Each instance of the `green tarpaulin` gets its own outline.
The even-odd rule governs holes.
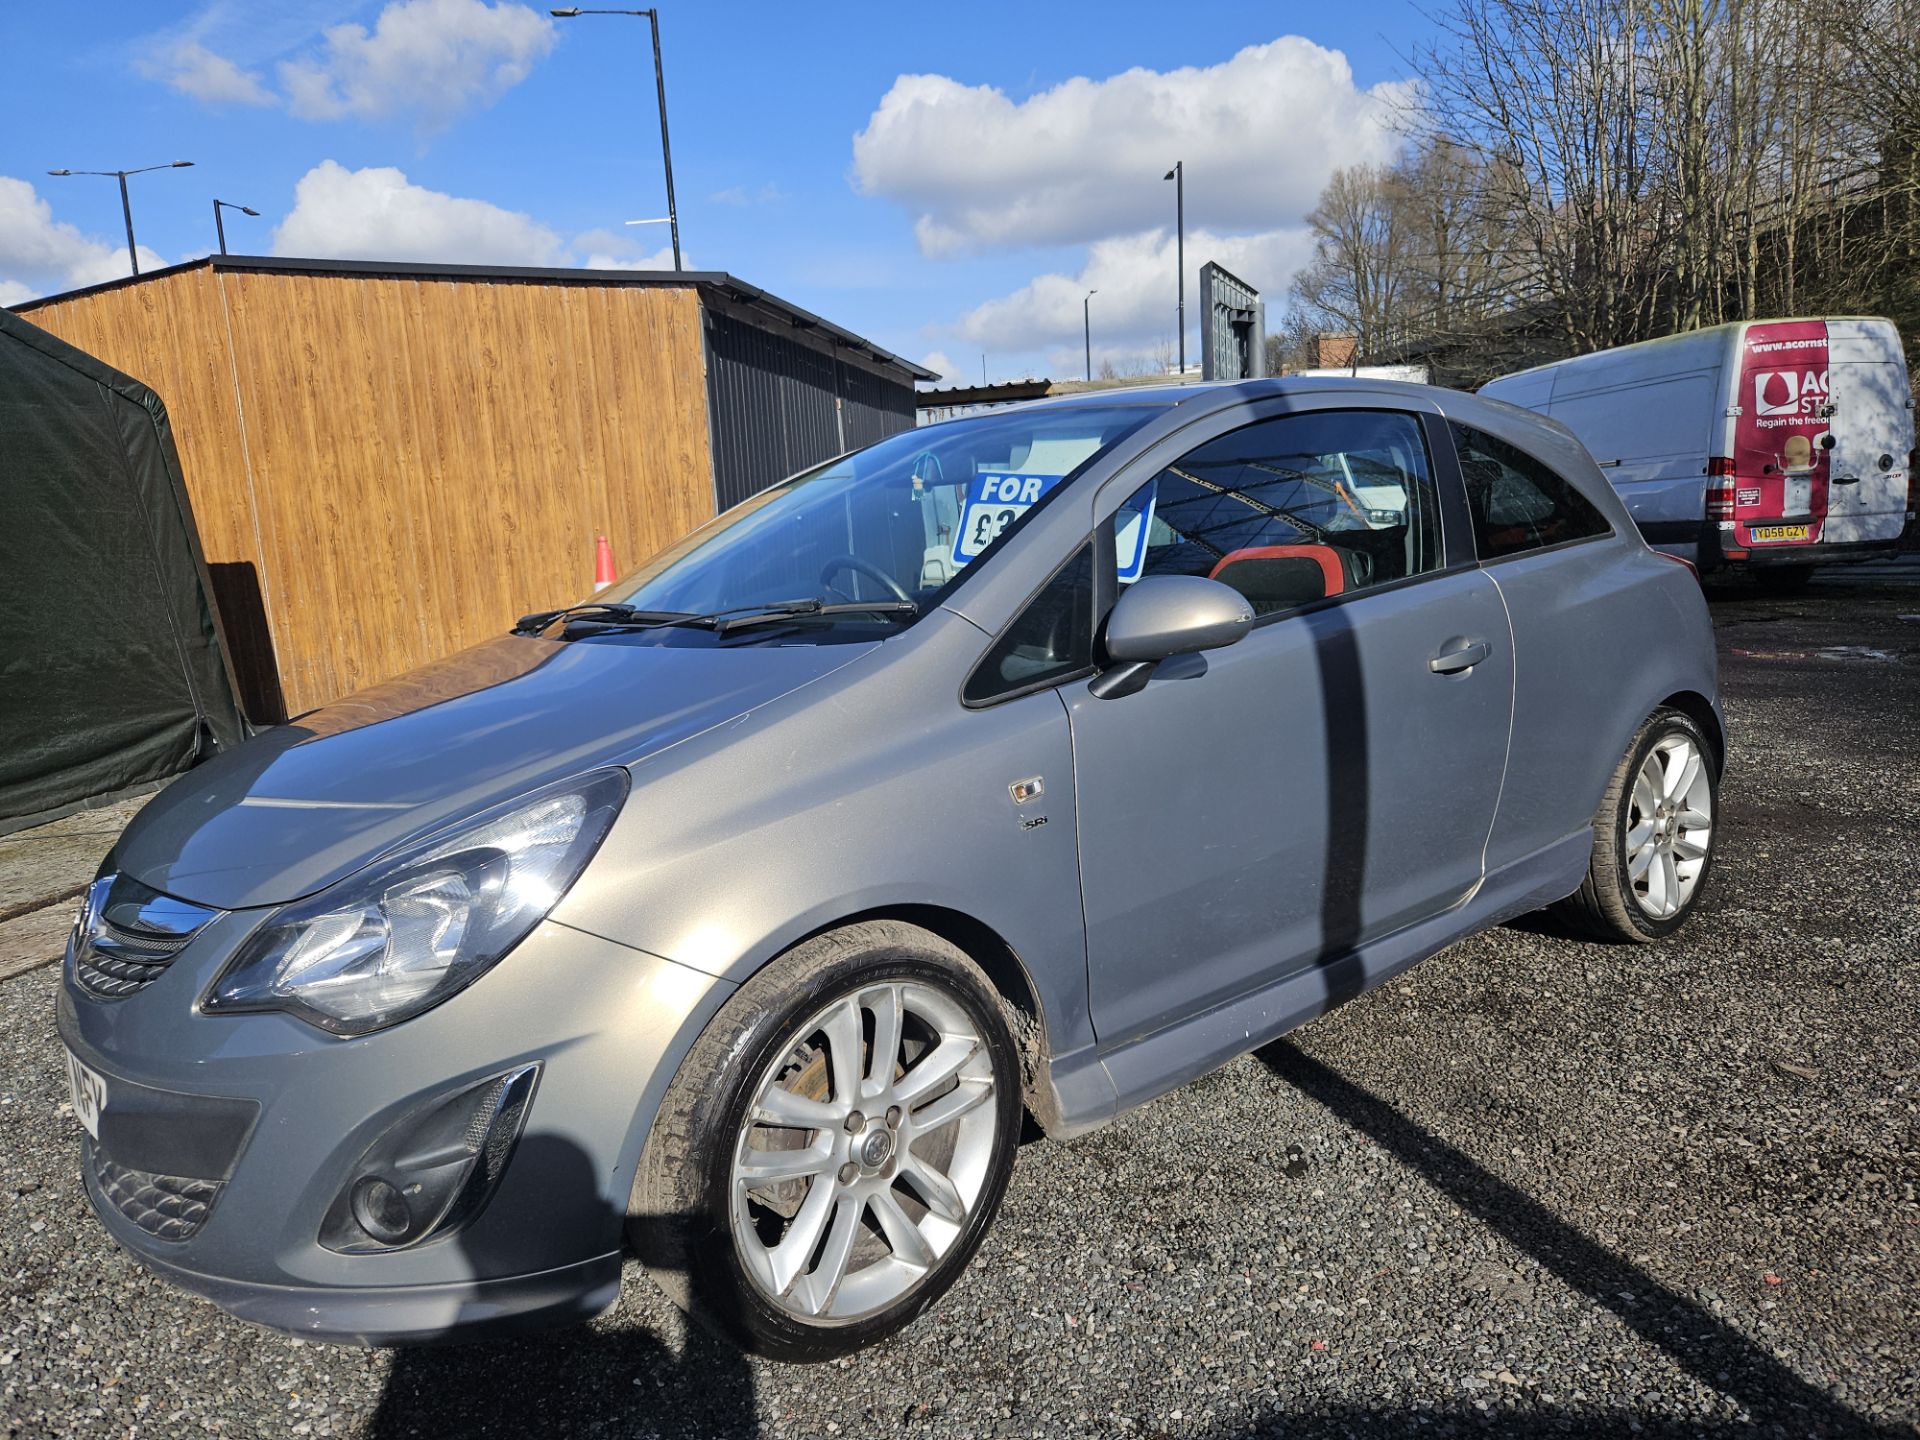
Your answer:
[[[145,386],[0,308],[0,834],[156,783],[242,738],[245,730],[215,616],[208,579],[164,405]]]

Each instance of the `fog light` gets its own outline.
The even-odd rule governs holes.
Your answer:
[[[353,1219],[368,1236],[386,1245],[396,1245],[404,1241],[411,1227],[411,1215],[404,1194],[384,1179],[368,1176],[359,1180],[352,1189],[351,1204]]]
[[[318,1239],[326,1248],[345,1253],[370,1253],[405,1247],[452,1233],[478,1215],[497,1187],[524,1124],[539,1066],[527,1066],[483,1080],[452,1094],[438,1096],[417,1107],[384,1133],[361,1157],[324,1218]]]

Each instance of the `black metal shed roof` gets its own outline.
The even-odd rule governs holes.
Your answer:
[[[693,288],[771,313],[796,328],[812,331],[882,367],[898,371],[908,382],[937,379],[934,373],[796,305],[722,271],[627,270],[577,267],[533,267],[420,262],[328,259],[235,255],[214,255],[21,303],[10,308],[24,315],[44,305],[119,288],[209,265],[216,270],[390,278],[515,281],[585,285]]]

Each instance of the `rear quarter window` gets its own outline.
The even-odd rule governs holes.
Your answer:
[[[1571,482],[1536,457],[1492,435],[1455,423],[1452,430],[1473,522],[1476,554],[1483,561],[1612,533],[1610,523]]]

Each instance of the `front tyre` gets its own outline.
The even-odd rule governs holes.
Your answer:
[[[794,1362],[832,1359],[873,1343],[910,1323],[959,1278],[1005,1192],[1021,1127],[1019,1059],[997,994],[965,953],[926,931],[897,922],[864,922],[809,940],[756,975],[725,1005],[691,1050],[663,1101],[636,1178],[628,1228],[634,1247],[660,1287],[694,1317],[755,1353]]]
[[[1678,930],[1698,903],[1712,866],[1719,778],[1711,746],[1698,723],[1680,711],[1661,708],[1644,723],[1612,776],[1593,821],[1593,848],[1587,879],[1576,893],[1554,908],[1563,919],[1596,938],[1643,943],[1662,939]]]

